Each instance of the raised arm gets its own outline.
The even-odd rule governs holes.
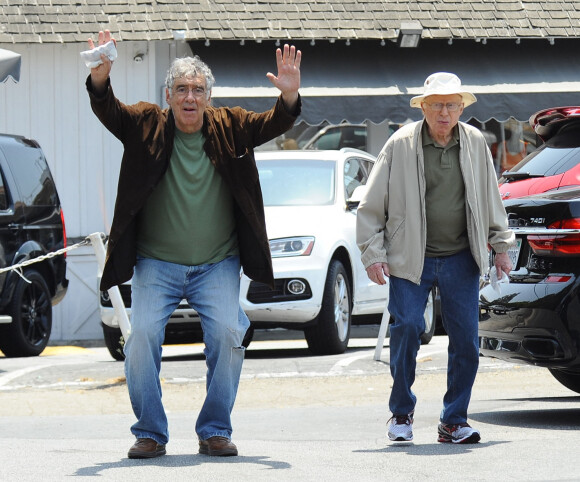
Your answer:
[[[283,101],[288,112],[294,112],[296,108],[298,99],[298,91],[300,87],[300,74],[301,52],[292,45],[285,44],[282,51],[279,47],[276,51],[276,55],[278,74],[277,76],[270,72],[266,74],[271,83],[281,91]]]

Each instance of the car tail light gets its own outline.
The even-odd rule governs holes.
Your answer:
[[[64,213],[62,209],[61,210],[60,214],[63,230],[63,248],[66,248],[67,246],[66,228],[65,225]],[[62,255],[66,258],[66,252]]]
[[[570,281],[572,277],[568,275],[559,276],[557,275],[551,275],[546,277],[543,281],[545,283],[562,283]]]
[[[576,233],[562,233],[554,234],[528,235],[528,242],[533,251],[537,255],[566,256],[575,256],[580,255],[580,232]],[[574,218],[558,221],[553,223],[548,226],[549,229],[573,229],[580,230],[580,218]]]

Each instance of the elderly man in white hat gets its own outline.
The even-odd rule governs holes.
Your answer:
[[[475,102],[475,96],[462,88],[460,79],[454,73],[438,72],[429,76],[424,83],[424,94],[411,98],[410,105],[423,111],[424,119],[404,126],[389,138],[382,150],[368,181],[368,190],[360,204],[357,216],[357,241],[368,276],[374,282],[382,286],[389,277],[389,297],[388,310],[392,318],[390,334],[390,367],[393,383],[389,404],[392,415],[388,422],[388,438],[396,443],[413,441],[412,429],[416,398],[412,390],[421,335],[425,331],[424,313],[429,294],[436,284],[440,292],[442,321],[449,338],[447,386],[437,432],[439,442],[477,443],[481,434],[467,423],[467,411],[478,366],[478,296],[480,276],[488,272],[488,243],[495,252],[494,265],[500,278],[502,273],[508,274],[512,268],[507,252],[514,240],[500,196],[491,155],[483,135],[474,127],[459,121],[464,108]]]

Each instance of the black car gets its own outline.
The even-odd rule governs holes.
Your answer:
[[[480,291],[480,310],[479,333],[481,354],[513,362],[530,364],[548,368],[554,377],[567,388],[580,393],[580,188],[570,188],[504,201],[510,225],[516,235],[517,243],[510,251],[514,268],[509,277],[509,284],[487,285]]]
[[[42,150],[37,142],[21,136],[0,134],[0,268],[7,268],[57,251],[67,246],[63,213],[54,181]],[[0,350],[8,357],[40,355],[48,343],[52,326],[52,307],[64,298],[68,286],[65,255],[57,255],[22,267],[19,271],[9,270],[0,273]]]

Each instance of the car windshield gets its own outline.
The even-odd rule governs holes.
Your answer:
[[[557,148],[546,146],[531,153],[513,168],[509,173],[528,173],[531,177],[538,176],[550,176],[563,173],[580,163],[580,148]]]
[[[335,193],[335,162],[312,160],[285,159],[281,160],[258,161],[257,163],[264,202],[264,206],[297,206],[326,205],[333,204]]]

